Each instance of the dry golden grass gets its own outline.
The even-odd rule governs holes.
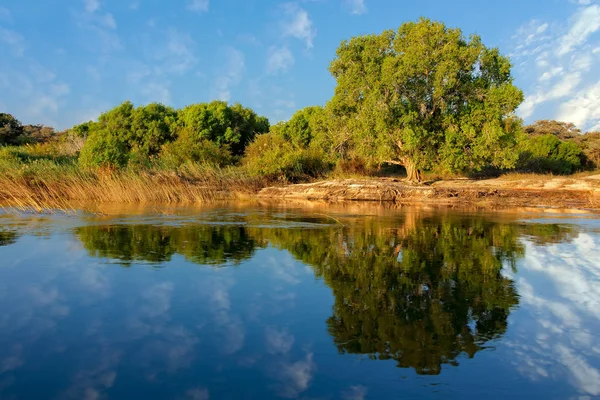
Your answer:
[[[195,164],[187,165],[179,171],[146,170],[128,171],[108,171],[104,170],[90,171],[80,170],[74,165],[61,166],[48,163],[33,164],[16,169],[0,169],[0,201],[10,206],[39,209],[50,208],[69,208],[71,204],[79,202],[92,203],[118,202],[123,203],[205,203],[255,193],[268,183],[263,179],[250,176],[242,170],[235,168],[217,169]]]

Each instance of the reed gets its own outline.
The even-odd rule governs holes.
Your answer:
[[[263,178],[252,176],[242,169],[233,167],[220,168],[199,164],[186,164],[177,170],[163,170],[159,168],[117,170],[82,170],[74,163],[61,164],[46,160],[42,160],[20,165],[12,165],[0,162],[0,201],[10,206],[39,209],[51,207],[65,208],[74,202],[85,203],[117,202],[122,203],[204,203],[254,194],[269,183]]]

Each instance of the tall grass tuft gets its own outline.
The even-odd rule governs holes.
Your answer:
[[[10,206],[40,209],[51,207],[67,208],[74,202],[165,203],[203,203],[256,193],[268,184],[265,178],[250,175],[244,169],[233,167],[220,168],[204,164],[187,163],[176,169],[166,169],[158,165],[146,168],[116,170],[104,169],[82,169],[74,158],[65,157],[61,158],[37,156],[31,153],[23,154],[21,148],[1,148],[0,153],[0,201]]]

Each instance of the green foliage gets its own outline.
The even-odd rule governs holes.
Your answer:
[[[327,162],[325,154],[319,149],[313,148],[304,148],[298,147],[286,140],[280,135],[270,133],[257,136],[254,142],[250,144],[246,150],[246,154],[243,160],[243,164],[250,174],[264,176],[273,179],[279,178],[288,181],[296,181],[310,177],[315,177],[319,176],[330,169],[331,165]]]
[[[588,132],[584,134],[576,137],[573,141],[581,147],[586,160],[587,167],[596,169],[600,168],[600,132]]]
[[[238,156],[242,155],[246,146],[254,139],[255,135],[268,132],[269,128],[268,120],[264,117],[260,117],[250,109],[237,104],[230,106],[224,101],[214,101],[210,103],[195,104],[186,107],[178,112],[178,124],[189,132],[192,139],[200,141],[205,140],[210,140],[221,146],[228,146],[232,154]]]
[[[330,66],[330,71],[337,81],[335,95],[328,106],[339,121],[339,143],[347,142],[362,155],[378,163],[389,162],[405,165],[410,179],[418,179],[418,170],[428,168],[441,162],[446,169],[453,171],[477,170],[487,164],[506,168],[513,166],[516,160],[511,149],[515,143],[518,123],[512,115],[523,98],[522,92],[512,84],[510,61],[495,49],[487,49],[476,34],[466,41],[459,29],[450,29],[441,23],[423,19],[418,22],[404,23],[397,32],[385,31],[380,35],[359,36],[343,42],[337,51],[337,56]]]
[[[147,165],[160,154],[166,157],[165,163],[173,166],[189,161],[199,161],[222,165],[233,162],[230,152],[234,155],[241,155],[246,145],[258,133],[268,132],[269,127],[268,120],[255,114],[251,109],[245,108],[238,104],[231,106],[224,102],[216,102],[191,105],[178,112],[171,108],[157,103],[135,108],[131,102],[126,102],[100,116],[98,122],[90,122],[73,127],[73,134],[88,138],[81,152],[81,164],[87,166],[122,167],[126,165]]]
[[[4,113],[0,113],[0,145],[20,144],[18,142],[19,137],[23,132],[23,127],[20,121],[10,114]]]
[[[321,137],[324,133],[326,123],[323,119],[325,111],[322,107],[316,106],[312,106],[300,110],[294,114],[290,120],[282,124],[275,129],[275,133],[281,136],[286,140],[290,142],[297,147],[306,148],[315,140],[316,142],[323,141]],[[319,147],[323,148],[322,143]]]
[[[581,168],[582,150],[576,143],[569,141],[562,141],[556,136],[549,134],[531,137],[524,139],[519,145],[519,157],[518,168],[522,170],[536,172],[550,172],[558,174],[570,174]]]
[[[193,135],[187,129],[183,129],[179,134],[176,141],[164,145],[160,155],[160,159],[163,164],[170,168],[176,168],[188,161],[208,164],[216,166],[225,166],[232,163],[232,157],[230,152],[227,148],[207,139],[200,139],[202,140],[193,139]]]
[[[129,150],[127,145],[121,137],[109,133],[103,134],[98,131],[94,131],[88,138],[80,153],[79,160],[80,164],[84,167],[119,167],[127,164],[129,157]]]

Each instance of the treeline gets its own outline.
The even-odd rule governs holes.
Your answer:
[[[221,101],[191,105],[179,110],[157,103],[136,107],[130,102],[126,102],[100,115],[97,121],[88,122],[59,133],[47,127],[35,126],[24,127],[12,116],[0,113],[0,144],[9,145],[78,141],[79,145],[71,146],[70,160],[80,168],[109,170],[151,168],[175,170],[194,163],[219,167],[236,166],[255,176],[293,181],[334,173],[373,174],[388,166],[404,169],[409,180],[420,181],[424,171],[452,175],[493,174],[511,170],[563,174],[600,166],[600,132],[583,133],[572,124],[554,121],[540,121],[527,127],[514,113],[523,100],[523,94],[513,83],[510,61],[496,49],[484,46],[478,36],[465,37],[459,29],[448,28],[443,23],[422,19],[404,24],[396,31],[389,30],[377,35],[358,36],[342,42],[329,68],[337,83],[333,97],[323,106],[308,107],[298,111],[291,119],[271,126],[266,118],[239,104],[231,105]],[[5,156],[24,160],[26,151],[14,151]],[[38,148],[38,154],[54,153]]]

